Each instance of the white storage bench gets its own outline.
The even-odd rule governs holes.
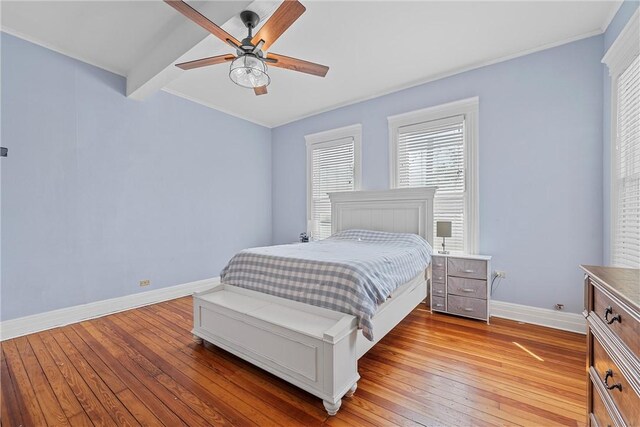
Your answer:
[[[327,412],[334,416],[339,409],[343,395],[349,396],[355,392],[358,379],[356,346],[357,319],[353,316],[241,288],[220,284],[210,290],[194,294],[194,339],[198,342],[205,340],[297,386],[322,399]]]

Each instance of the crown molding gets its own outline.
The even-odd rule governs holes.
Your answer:
[[[126,78],[126,73],[122,70],[118,70],[86,59],[73,54],[63,49],[61,49],[53,45],[47,43],[39,39],[34,38],[4,25],[0,25],[0,32],[5,33],[18,38],[39,46],[73,59],[110,72]]]
[[[602,59],[602,62],[606,64],[609,69],[609,76],[616,76],[623,72],[629,65],[640,53],[640,7],[634,13]]]
[[[270,125],[271,128],[276,128],[327,112],[373,99],[381,97],[407,89],[413,88],[424,84],[443,79],[487,66],[496,64],[567,44],[602,34],[602,29],[598,29],[559,41],[545,44],[532,48],[520,51],[491,60],[481,61],[468,65],[455,68],[450,70],[397,86],[365,96],[333,105],[329,107],[312,112],[293,119]]]

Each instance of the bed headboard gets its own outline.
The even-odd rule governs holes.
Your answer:
[[[329,193],[332,212],[332,233],[350,229],[364,229],[380,231],[415,233],[425,238],[433,246],[433,198],[437,187],[420,187],[374,191],[354,191]]]

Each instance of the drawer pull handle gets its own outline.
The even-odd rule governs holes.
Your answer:
[[[475,310],[472,308],[463,308],[463,311],[468,312],[472,312]]]
[[[605,309],[604,318],[607,323],[607,324],[611,324],[615,322],[621,323],[621,318],[620,314],[618,314],[609,319],[608,316],[613,313],[613,310],[611,306],[609,306]]]
[[[474,270],[468,269],[463,270],[464,273],[474,273]]]
[[[616,389],[616,388],[620,391],[622,391],[622,387],[621,383],[618,383],[610,385],[608,384],[608,380],[609,378],[613,378],[613,372],[611,369],[607,370],[603,381],[604,386],[609,390]]]
[[[444,292],[443,290],[436,290],[436,293],[441,294],[445,293]]]
[[[460,291],[468,293],[472,293],[475,292],[475,289],[469,288],[465,288],[463,289],[459,289]]]
[[[437,280],[439,280],[439,281],[444,279],[443,276],[439,276],[438,278],[437,276]]]
[[[438,303],[434,306],[439,307],[444,307],[444,304]]]

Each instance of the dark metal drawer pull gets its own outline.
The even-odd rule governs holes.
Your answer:
[[[609,306],[605,309],[604,318],[606,322],[607,320],[607,324],[611,324],[615,322],[621,323],[621,318],[620,314],[618,314],[609,319],[608,316],[613,313],[613,310],[611,306]]]
[[[618,383],[610,385],[608,384],[608,380],[609,378],[613,378],[613,372],[611,369],[607,370],[603,381],[604,386],[609,390],[615,389],[616,388],[620,391],[622,391],[622,387],[621,383]]]
[[[469,288],[460,288],[458,289],[462,292],[470,293],[475,292],[475,289]]]

